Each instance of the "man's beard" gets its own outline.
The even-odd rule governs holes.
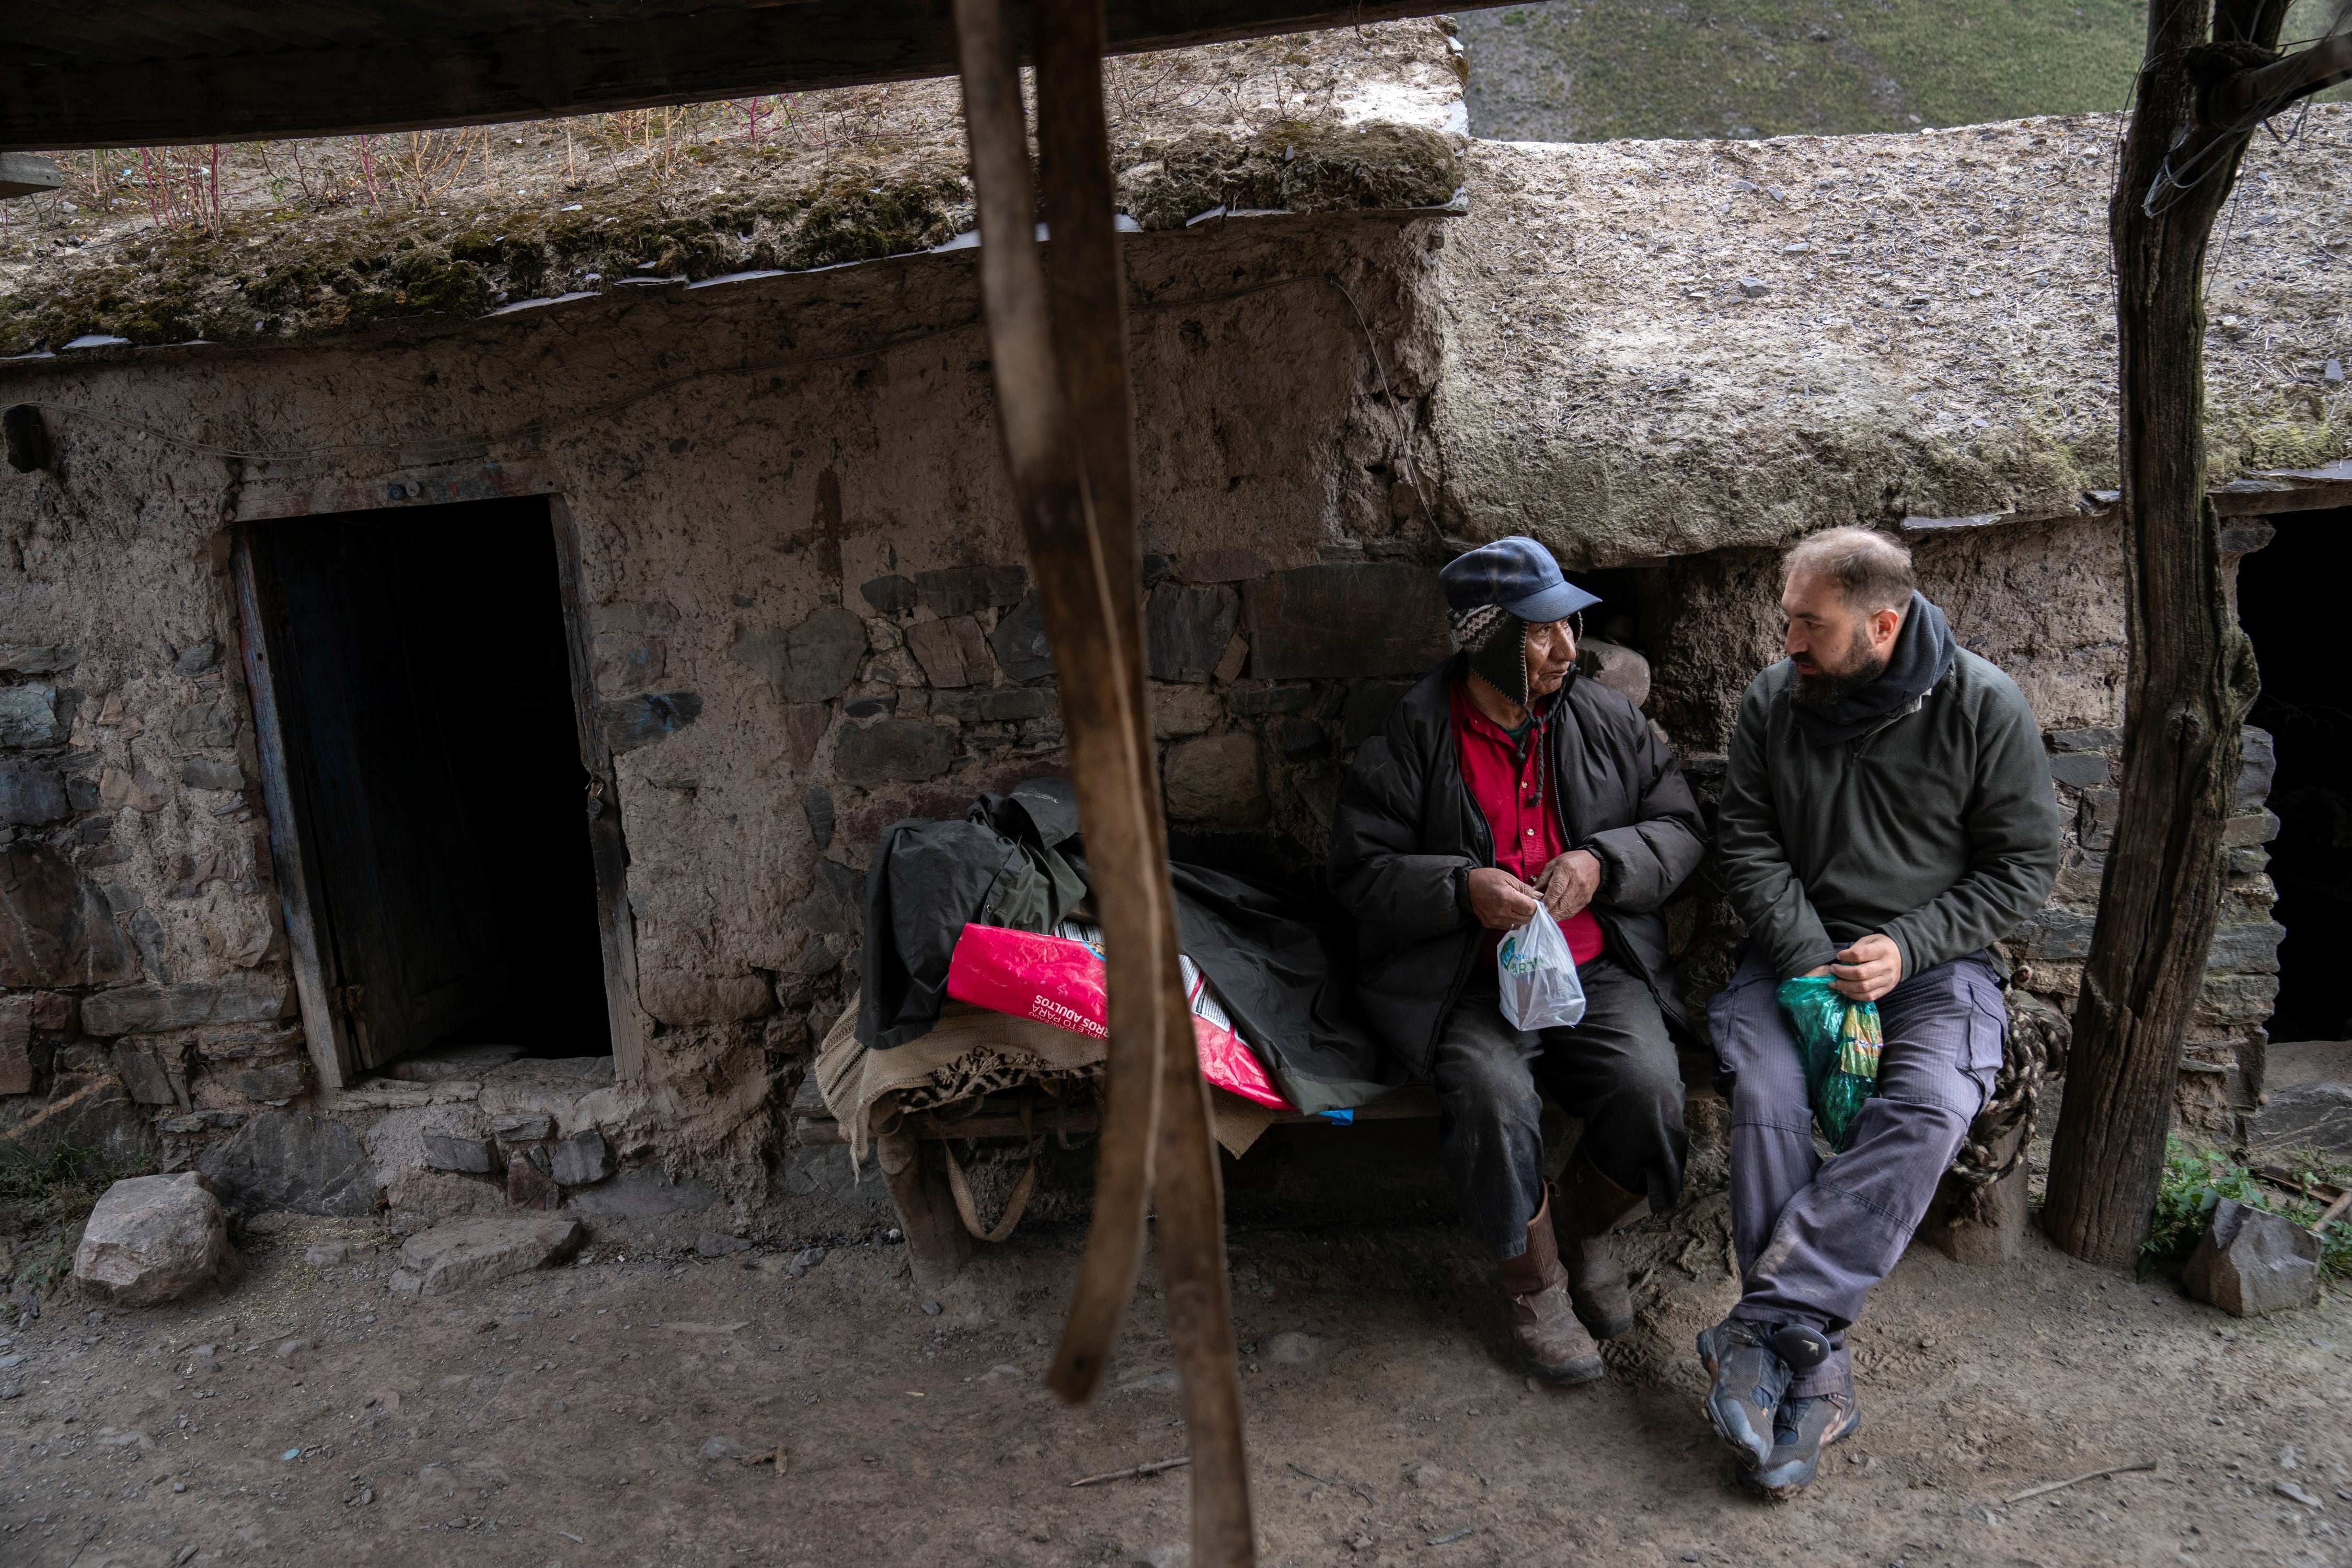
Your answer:
[[[1845,699],[1877,680],[1888,666],[1889,657],[1874,653],[1865,632],[1859,629],[1848,649],[1848,668],[1838,672],[1822,668],[1813,674],[1799,672],[1792,695],[1795,700],[1818,711],[1832,714]]]

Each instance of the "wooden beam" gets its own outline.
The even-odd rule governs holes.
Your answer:
[[[1095,1213],[1071,1314],[1048,1382],[1066,1399],[1090,1396],[1106,1366],[1139,1264],[1144,1198],[1154,1199],[1160,1222],[1168,1324],[1179,1369],[1192,1464],[1192,1563],[1200,1568],[1244,1568],[1255,1556],[1233,1335],[1224,1278],[1218,1172],[1181,974],[1156,763],[1145,706],[1125,340],[1100,76],[1102,26],[1099,0],[1041,0],[1038,132],[1059,280],[1049,297],[1039,252],[1012,0],[955,0],[955,16],[980,234],[982,292],[1005,452],[1060,678],[1060,700],[1107,952],[1109,1015]]]
[[[51,192],[62,188],[63,173],[53,160],[24,153],[0,153],[0,200]]]
[[[727,0],[656,16],[604,16],[542,26],[541,6],[483,5],[455,32],[449,6],[375,0],[359,23],[339,28],[294,7],[282,26],[252,5],[188,0],[194,22],[216,15],[271,45],[204,43],[205,28],[191,27],[188,45],[155,47],[147,7],[118,4],[71,6],[72,24],[43,24],[44,6],[11,19],[11,48],[0,52],[0,149],[46,150],[244,141],[498,122],[949,75],[957,69],[953,29],[941,0]],[[1374,0],[1350,6],[1322,0],[1111,0],[1107,26],[1112,52],[1139,52],[1440,13],[1433,0]]]

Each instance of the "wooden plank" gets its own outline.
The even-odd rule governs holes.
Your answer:
[[[294,801],[257,567],[248,531],[239,528],[234,540],[233,566],[241,657],[255,729],[256,747],[275,874],[289,940],[292,973],[309,1053],[321,1089],[331,1095],[347,1084],[358,1068],[352,1040],[331,1000],[333,980],[322,963],[319,933],[323,920]]]
[[[0,200],[54,192],[63,186],[63,172],[53,160],[24,153],[0,153]]]
[[[627,901],[626,853],[614,762],[598,723],[588,595],[577,528],[562,496],[551,496],[549,500],[582,764],[591,777],[586,825],[595,879],[599,932],[616,1082],[635,1081],[643,1073],[644,1017],[635,1001],[636,959],[634,943],[634,917]]]
[[[414,0],[375,0],[353,26],[313,26],[304,7],[280,7],[278,17],[230,0],[190,0],[203,14],[244,24],[272,42],[213,43],[198,31],[159,38],[145,7],[117,2],[16,9],[0,69],[0,149],[43,150],[225,142],[487,123],[948,75],[957,68],[953,27],[940,0],[724,0],[664,15],[633,16],[618,5],[556,21],[540,8],[509,0],[458,11]],[[1435,14],[1445,8],[1428,0],[1370,0],[1358,6],[1317,0],[1111,0],[1107,19],[1111,51],[1136,52]]]
[[[938,1289],[951,1282],[970,1262],[971,1240],[957,1214],[942,1173],[928,1168],[918,1138],[903,1128],[875,1138],[876,1157],[901,1226],[917,1285],[925,1289]]]

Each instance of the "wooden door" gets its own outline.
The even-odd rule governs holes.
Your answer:
[[[304,830],[323,981],[357,1067],[376,1067],[462,1026],[501,1002],[509,981],[497,934],[493,892],[458,790],[458,768],[440,712],[468,695],[428,678],[414,606],[432,571],[463,569],[445,560],[418,562],[396,528],[359,517],[257,525],[249,544],[267,631],[289,777]]]

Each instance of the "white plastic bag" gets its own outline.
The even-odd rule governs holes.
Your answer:
[[[1571,953],[1557,922],[1539,900],[1529,922],[1506,934],[1498,948],[1498,974],[1503,1015],[1514,1027],[1528,1031],[1577,1025],[1586,1013],[1586,1001]]]

